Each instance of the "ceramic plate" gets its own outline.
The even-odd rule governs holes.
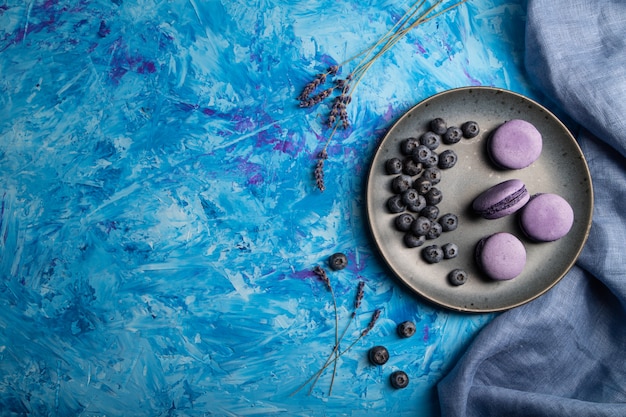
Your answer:
[[[425,100],[411,109],[396,122],[382,140],[372,161],[367,184],[367,218],[376,246],[388,266],[397,278],[418,294],[436,304],[454,310],[465,312],[490,312],[506,310],[523,304],[545,293],[561,279],[573,265],[580,253],[589,233],[593,207],[593,194],[590,174],[584,157],[577,143],[566,127],[548,110],[529,98],[506,90],[484,87],[471,87],[446,91]],[[439,204],[440,214],[455,213],[459,218],[459,227],[454,231],[448,232],[418,248],[407,248],[403,242],[403,234],[392,225],[397,214],[391,214],[387,208],[387,200],[394,195],[390,185],[394,175],[385,174],[385,162],[393,156],[401,157],[400,144],[403,139],[417,136],[428,130],[429,121],[437,117],[443,117],[449,126],[472,120],[478,122],[482,132],[474,139],[463,139],[457,144],[440,146],[436,152],[449,148],[455,149],[459,160],[453,168],[443,171],[442,179],[438,186],[443,193],[443,200]],[[559,194],[569,202],[574,210],[575,222],[569,234],[556,242],[534,243],[524,238],[518,227],[515,215],[495,220],[482,219],[471,212],[471,203],[483,190],[513,177],[524,181],[531,194],[548,192]],[[487,157],[486,146],[488,135],[502,123],[511,119],[522,119],[534,124],[543,136],[543,149],[540,158],[529,167],[519,170],[502,170],[495,167]],[[527,263],[521,275],[510,281],[495,282],[485,277],[474,263],[474,247],[481,238],[500,231],[507,231],[519,237],[527,248]],[[428,244],[442,245],[449,242],[459,245],[459,257],[430,265],[421,259],[420,250]],[[454,268],[464,268],[471,276],[463,286],[451,286],[447,280],[447,274]]]

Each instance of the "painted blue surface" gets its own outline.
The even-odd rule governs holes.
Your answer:
[[[525,7],[524,1],[475,0],[414,30],[373,66],[356,91],[349,109],[353,127],[338,134],[329,149],[324,194],[316,190],[311,170],[328,132],[322,125],[322,109],[299,109],[295,98],[312,76],[377,41],[412,2],[384,0],[339,2],[327,0],[287,1],[200,0],[142,1],[5,1],[0,8],[0,414],[44,416],[144,416],[388,415],[438,415],[434,386],[491,315],[459,315],[428,305],[397,283],[387,272],[367,233],[363,211],[365,174],[379,138],[395,119],[422,99],[449,88],[470,85],[495,85],[533,96],[522,69]],[[349,268],[329,275],[337,297],[340,326],[348,322],[358,281],[366,281],[364,301],[345,341],[353,340],[378,307],[383,315],[372,331],[340,360],[332,394],[329,398],[330,371],[323,374],[310,396],[306,390],[289,395],[322,365],[334,344],[334,315],[330,294],[310,271],[337,250],[349,254]],[[393,357],[382,369],[369,366],[365,354],[373,344],[386,344]],[[395,391],[386,383],[390,370],[405,369],[412,379],[408,389]],[[419,334],[403,341],[394,334],[397,322],[415,320]]]

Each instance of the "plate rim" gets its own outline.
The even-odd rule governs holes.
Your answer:
[[[389,126],[374,150],[365,182],[365,202],[366,220],[370,236],[374,242],[375,248],[386,267],[401,284],[430,304],[456,312],[473,314],[501,312],[515,308],[534,300],[545,294],[564,278],[578,260],[589,237],[593,220],[594,204],[594,195],[593,182],[587,161],[581,147],[568,127],[550,110],[535,100],[520,93],[503,88],[484,86],[466,86],[448,89],[434,94],[421,100],[409,108]],[[470,308],[443,302],[430,296],[426,293],[400,276],[385,256],[375,234],[370,207],[370,194],[369,190],[373,172],[377,168],[373,165],[380,150],[396,127],[412,114],[416,109],[444,95],[463,92],[470,92],[477,90],[485,92],[502,93],[520,99],[526,100],[551,117],[566,133],[571,143],[581,157],[584,168],[584,174],[589,183],[589,217],[586,222],[583,237],[579,244],[575,254],[562,273],[540,291],[531,296],[512,304],[506,306],[489,308]]]

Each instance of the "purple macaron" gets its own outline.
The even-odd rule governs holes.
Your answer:
[[[519,220],[520,227],[527,237],[538,242],[548,242],[557,240],[563,237],[571,230],[574,220],[574,213],[572,208],[568,202],[562,197],[556,194],[546,193],[543,193],[532,196],[524,208],[520,211]]]
[[[526,251],[524,245],[516,236],[506,232],[500,232],[491,235],[480,240],[477,244],[475,250],[475,260],[480,269],[490,278],[494,280],[510,280],[520,275],[525,267],[526,261]]]
[[[511,179],[498,184],[488,189],[482,193],[473,201],[472,206],[474,211],[486,219],[496,219],[504,217],[513,213],[519,210],[529,201],[530,195],[525,185],[521,180],[515,179]]]
[[[518,119],[514,119],[506,122],[498,127],[489,138],[488,143],[488,153],[491,159],[498,167],[506,169],[519,169],[524,168],[530,165],[538,159],[542,150],[542,135],[533,124],[523,120]]]

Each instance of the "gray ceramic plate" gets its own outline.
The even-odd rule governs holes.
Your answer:
[[[593,208],[593,194],[590,173],[580,148],[566,127],[548,110],[528,98],[506,90],[484,87],[471,87],[446,91],[425,100],[411,109],[397,121],[383,139],[374,157],[367,182],[367,217],[373,237],[382,257],[396,277],[418,294],[438,305],[462,312],[489,312],[506,310],[523,304],[545,293],[561,279],[573,265],[580,253],[589,233]],[[385,173],[385,161],[394,156],[401,157],[400,144],[403,139],[421,134],[427,130],[430,119],[443,117],[449,125],[459,125],[471,119],[479,123],[482,132],[474,139],[463,139],[455,145],[442,145],[437,151],[452,147],[458,155],[458,164],[451,169],[444,171],[440,187],[444,197],[439,206],[441,214],[450,212],[459,215],[459,228],[453,232],[449,232],[419,248],[407,248],[402,241],[403,234],[394,228],[393,222],[397,214],[390,214],[385,203],[394,194],[389,187],[393,177]],[[534,243],[524,239],[518,228],[515,215],[495,220],[486,220],[474,215],[470,210],[473,199],[490,186],[511,178],[523,180],[531,193],[549,192],[561,195],[572,205],[576,221],[568,235],[556,242]],[[498,170],[489,160],[486,151],[487,136],[501,123],[514,118],[523,119],[534,124],[543,135],[543,149],[540,158],[529,167],[519,170]],[[480,238],[499,231],[508,231],[521,238],[527,250],[527,264],[522,274],[511,281],[495,282],[484,277],[474,263],[474,247]],[[429,265],[420,256],[421,249],[429,243],[442,245],[448,242],[456,243],[459,247],[459,257]],[[446,277],[450,270],[463,267],[471,276],[464,285],[456,287],[449,284]]]

